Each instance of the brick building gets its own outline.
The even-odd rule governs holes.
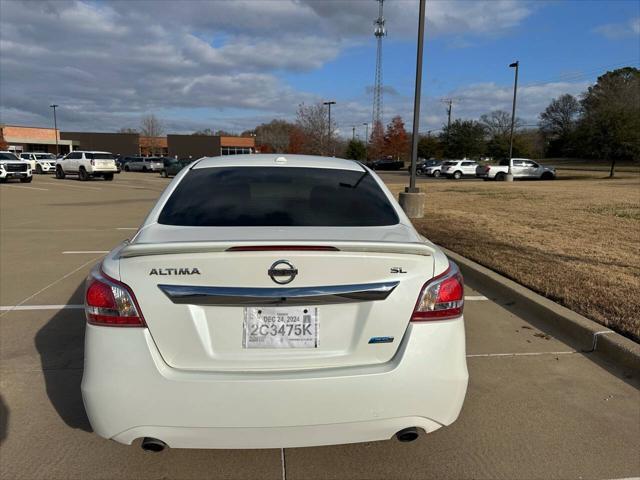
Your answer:
[[[66,139],[62,139],[60,131],[50,128],[29,127],[10,125],[0,125],[0,136],[8,145],[9,150],[18,154],[22,152],[38,152],[57,153],[57,147],[60,153],[67,153],[73,149],[75,149],[73,140]]]

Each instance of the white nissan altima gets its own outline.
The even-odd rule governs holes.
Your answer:
[[[310,156],[240,155],[200,159],[182,170],[168,186],[132,240],[114,248],[88,278],[85,299],[87,323],[82,391],[85,407],[95,433],[128,445],[140,438],[144,449],[158,451],[165,447],[200,448],[264,448],[324,445],[391,439],[414,440],[420,431],[431,432],[457,420],[467,390],[462,278],[457,268],[437,247],[418,234],[377,174],[356,161]]]

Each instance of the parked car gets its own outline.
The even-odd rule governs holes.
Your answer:
[[[478,166],[477,162],[464,159],[462,160],[451,160],[443,162],[441,166],[441,175],[444,175],[448,178],[459,179],[463,177],[476,177],[476,169]]]
[[[534,179],[551,180],[556,178],[556,169],[553,167],[543,166],[532,160],[523,158],[513,158],[511,161],[511,169],[514,179]],[[501,181],[505,180],[509,169],[510,160],[506,159],[501,161],[499,165],[486,165],[477,167],[476,172],[476,176],[487,180],[494,180]]]
[[[464,401],[468,380],[463,313],[464,297],[461,273],[437,246],[421,237],[378,175],[357,161],[301,156],[253,155],[199,159],[164,191],[132,241],[123,243],[108,253],[87,279],[85,298],[86,325],[82,393],[87,414],[95,434],[127,445],[143,437],[142,448],[158,452],[167,446],[181,448],[281,448],[387,440],[395,435],[403,441],[416,440],[420,430],[431,432],[456,420]]]
[[[108,152],[92,151],[73,151],[61,159],[58,159],[56,165],[56,178],[63,179],[70,174],[78,175],[78,180],[85,181],[93,177],[101,177],[108,181],[113,180],[114,175],[117,171],[114,155]]]
[[[32,170],[29,162],[19,159],[14,153],[6,151],[0,151],[0,182],[3,183],[10,179],[18,179],[23,183],[30,183],[32,180]]]
[[[431,163],[427,163],[420,169],[420,174],[428,176],[436,177],[437,178],[441,176],[441,171],[442,161],[428,161]]]
[[[163,160],[163,168],[160,172],[160,176],[165,178],[176,175],[180,171],[192,161],[188,159],[182,159],[180,160],[175,158],[165,157]]]
[[[125,172],[126,171],[159,172],[161,171],[164,166],[162,158],[156,157],[126,157],[125,160],[127,160],[124,165]]]
[[[373,161],[371,165],[374,170],[401,170],[404,166],[404,162],[400,160],[395,160],[391,158],[386,158]]]
[[[24,152],[19,155],[21,159],[29,162],[32,168],[37,174],[50,173],[55,173],[56,159],[57,161],[56,155],[50,153],[36,152]]]

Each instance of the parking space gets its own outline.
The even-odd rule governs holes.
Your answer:
[[[86,418],[79,389],[83,358],[84,316],[81,308],[84,278],[103,253],[133,233],[168,182],[155,174],[121,173],[113,182],[60,180],[38,175],[30,185],[2,184],[0,192],[0,478],[67,478],[248,478],[252,479],[353,478],[365,479],[416,478],[623,478],[640,476],[640,381],[591,354],[576,352],[554,330],[520,312],[513,299],[499,296],[482,285],[468,284],[466,295],[467,352],[470,381],[468,395],[458,422],[407,445],[393,441],[301,449],[233,451],[168,450],[160,454],[146,453],[136,446],[124,446],[95,436]],[[386,182],[406,182],[406,172],[383,173]],[[421,178],[420,182],[447,181]]]

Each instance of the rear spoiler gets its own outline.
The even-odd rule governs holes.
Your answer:
[[[208,241],[204,242],[179,242],[157,243],[137,243],[125,245],[116,255],[120,258],[129,258],[147,256],[177,254],[186,254],[262,250],[276,251],[281,249],[285,251],[297,251],[330,250],[344,252],[358,252],[404,254],[427,256],[432,256],[436,252],[432,247],[424,243],[414,242],[401,243],[395,242],[341,241],[290,241],[286,242],[278,241]]]

